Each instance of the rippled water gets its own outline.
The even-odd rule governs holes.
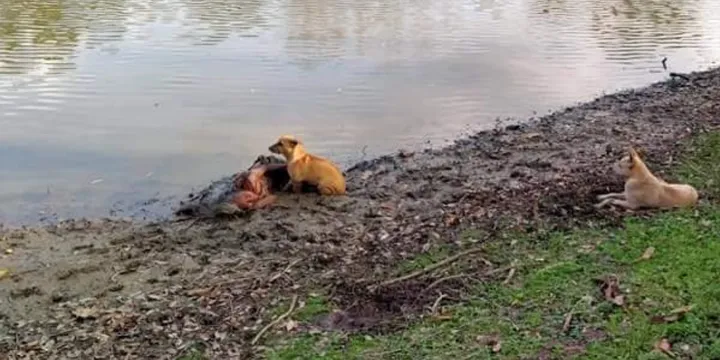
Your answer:
[[[606,91],[643,85],[667,76],[659,61],[668,56],[669,71],[689,71],[708,67],[720,58],[720,1],[714,0],[415,0],[411,1],[243,0],[1,0],[0,11],[0,221],[25,221],[52,213],[60,217],[106,215],[111,207],[120,209],[155,195],[176,195],[245,166],[281,133],[300,134],[311,150],[334,158],[344,164],[400,148],[444,143],[468,130],[493,126],[497,117],[524,117],[592,98]]]

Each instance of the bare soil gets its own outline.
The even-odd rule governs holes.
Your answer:
[[[12,254],[1,255],[0,268],[10,268],[11,276],[0,280],[0,358],[21,359],[109,358],[136,359],[172,359],[182,355],[191,347],[201,345],[211,358],[233,359],[258,357],[264,338],[254,347],[250,342],[266,324],[286,309],[292,297],[298,295],[300,308],[309,293],[323,293],[337,312],[300,325],[310,329],[379,332],[393,331],[428,313],[437,296],[425,290],[430,286],[443,289],[450,301],[462,301],[466,280],[424,274],[386,286],[376,285],[400,275],[398,265],[419,255],[444,251],[451,255],[506,231],[532,231],[539,228],[567,229],[589,223],[615,225],[626,213],[592,208],[597,194],[622,189],[622,180],[610,172],[610,166],[630,143],[645,150],[649,167],[661,177],[682,151],[684,139],[720,125],[720,69],[714,69],[611,95],[539,118],[468,136],[445,148],[414,153],[404,152],[357,164],[346,170],[349,196],[340,198],[323,198],[310,194],[282,194],[274,207],[250,213],[218,216],[217,205],[226,198],[231,177],[221,179],[199,193],[190,195],[184,205],[197,206],[191,217],[148,223],[113,220],[73,220],[38,228],[0,228],[0,250],[11,249]],[[504,266],[474,254],[459,260],[475,280],[505,278]]]

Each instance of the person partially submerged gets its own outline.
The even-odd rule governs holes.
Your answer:
[[[248,170],[237,174],[233,180],[233,184],[235,192],[230,202],[241,209],[258,209],[266,207],[273,203],[277,199],[273,192],[282,191],[290,180],[286,163],[281,160],[274,157],[270,157],[260,156]]]
[[[260,155],[247,170],[231,176],[213,182],[199,192],[190,194],[189,199],[180,202],[180,208],[174,212],[176,216],[193,217],[213,217],[229,215],[235,215],[241,212],[268,206],[275,200],[273,193],[280,191],[289,183],[289,174],[287,173],[285,161],[278,157]]]

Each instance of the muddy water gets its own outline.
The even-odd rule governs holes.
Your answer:
[[[78,216],[143,215],[136,206],[148,199],[176,195],[248,165],[279,133],[299,133],[313,150],[346,164],[403,147],[440,145],[466,131],[493,126],[497,117],[527,117],[621,88],[640,86],[668,76],[659,61],[667,56],[668,71],[684,72],[709,67],[720,58],[720,2],[713,0],[510,0],[386,1],[260,0],[1,0],[0,9],[0,222],[22,222]]]

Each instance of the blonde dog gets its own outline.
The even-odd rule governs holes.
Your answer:
[[[268,148],[270,152],[284,156],[287,161],[287,170],[290,176],[292,189],[296,193],[301,193],[303,182],[317,187],[318,191],[321,195],[342,195],[346,193],[346,186],[344,176],[337,166],[327,159],[307,153],[303,144],[293,136],[285,135],[279,138],[276,142]]]
[[[642,160],[639,155],[633,148],[629,148],[628,153],[615,164],[614,171],[626,179],[624,193],[610,193],[598,196],[599,203],[594,206],[598,208],[610,204],[633,210],[643,208],[670,208],[694,206],[698,200],[698,194],[695,188],[686,184],[669,184],[653,175]]]

